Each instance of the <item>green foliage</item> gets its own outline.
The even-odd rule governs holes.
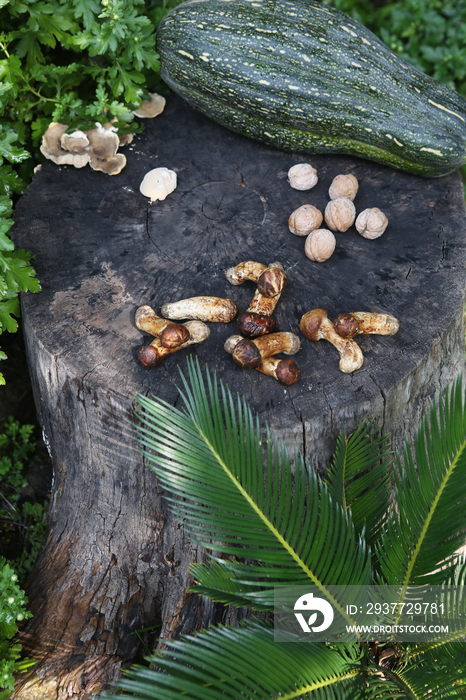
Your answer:
[[[14,675],[25,671],[35,663],[30,659],[24,659],[20,661],[21,644],[10,644],[18,629],[17,623],[32,616],[25,608],[27,601],[25,594],[18,584],[18,576],[2,556],[0,559],[0,700],[8,698],[14,687]]]
[[[35,562],[39,549],[45,539],[47,503],[31,502],[23,497],[22,490],[27,484],[24,474],[25,468],[38,460],[36,453],[36,439],[34,435],[34,426],[26,424],[22,425],[9,416],[5,424],[3,433],[0,433],[0,490],[1,501],[0,510],[0,537],[3,552],[8,553],[10,562],[15,569],[21,583],[25,582]],[[14,556],[17,552],[20,552],[19,556]]]
[[[12,211],[15,197],[23,191],[25,182],[31,177],[33,165],[41,159],[38,149],[39,140],[51,121],[66,123],[70,128],[81,127],[88,128],[96,122],[104,123],[116,117],[120,134],[138,131],[132,111],[138,106],[150,90],[163,89],[158,73],[159,64],[155,46],[155,26],[177,0],[119,0],[0,0],[0,331],[16,332],[19,313],[19,292],[24,291],[38,292],[40,286],[30,262],[31,255],[22,250],[16,250],[8,234],[12,224]],[[5,381],[0,373],[0,384]],[[0,352],[0,360],[6,356]]]
[[[160,400],[139,396],[139,440],[167,495],[172,511],[181,518],[189,538],[212,551],[212,561],[192,567],[196,592],[220,602],[273,612],[275,586],[313,583],[334,606],[340,605],[332,596],[331,585],[400,584],[402,603],[408,586],[454,582],[462,587],[466,581],[466,564],[455,552],[464,541],[466,530],[466,406],[460,379],[430,410],[417,433],[414,451],[407,445],[403,457],[393,466],[388,458],[386,438],[371,434],[364,424],[347,440],[341,434],[327,479],[318,478],[296,453],[293,467],[286,450],[269,431],[263,440],[258,422],[243,399],[236,399],[208,373],[205,381],[198,365],[189,361],[189,382],[182,376],[184,409],[180,410]],[[120,684],[125,697],[165,698],[186,697],[193,699],[267,697],[359,700],[438,699],[466,697],[466,620],[463,613],[461,625],[433,642],[402,644],[395,642],[394,663],[386,666],[363,644],[274,644],[273,630],[265,623],[248,623],[239,628],[214,628],[180,641],[167,641],[168,650],[148,660],[158,668],[134,667]],[[393,499],[386,480],[394,470],[396,483]],[[464,613],[464,597],[457,596],[456,611]],[[367,541],[373,544],[372,559]]]

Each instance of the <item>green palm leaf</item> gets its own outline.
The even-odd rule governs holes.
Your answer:
[[[421,700],[444,700],[456,698],[466,698],[466,686],[464,682],[466,675],[466,644],[457,641],[454,645],[450,645],[449,649],[441,648],[425,652],[400,671],[393,670],[387,674],[388,678],[393,681],[399,682],[401,688],[404,685],[410,689],[412,696],[407,696]],[[455,652],[451,652],[455,646]]]
[[[390,485],[389,484],[391,461],[384,459],[390,455],[388,436],[369,435],[371,424],[363,424],[348,438],[340,433],[331,467],[326,480],[331,498],[341,505],[348,514],[350,509],[357,534],[364,532],[367,544],[371,546],[375,540],[386,516]]]
[[[288,453],[268,432],[265,448],[261,446],[260,428],[245,401],[240,398],[235,402],[230,392],[207,373],[207,388],[199,366],[189,361],[189,385],[183,376],[185,410],[181,411],[162,401],[139,396],[139,439],[163,487],[170,493],[169,500],[172,509],[183,521],[185,529],[193,541],[222,553],[258,562],[267,593],[263,599],[257,594],[256,603],[270,608],[270,585],[315,584],[340,609],[328,590],[329,585],[362,584],[370,582],[370,560],[364,541],[356,536],[351,519],[329,496],[326,486],[301,460],[297,460],[293,474]],[[242,581],[257,584],[257,571],[245,566],[241,570]]]
[[[255,622],[238,628],[221,627],[208,630],[180,641],[167,641],[168,650],[147,660],[159,668],[135,667],[128,672],[128,678],[119,682],[119,686],[130,693],[118,696],[124,698],[137,696],[148,699],[178,700],[182,697],[192,700],[217,700],[232,698],[258,699],[278,697],[282,700],[291,700],[295,698],[318,700],[360,700],[364,697],[355,653],[347,655],[321,644],[285,643],[275,643],[273,629]]]
[[[404,469],[399,460],[396,478],[396,502],[376,547],[384,580],[390,584],[401,584],[403,593],[409,586],[428,582],[439,583],[445,579],[455,562],[457,549],[463,545],[466,531],[466,429],[465,410],[461,378],[439,399],[438,406],[433,402],[430,412],[430,421],[425,417],[416,436],[414,454],[407,443],[404,453]]]

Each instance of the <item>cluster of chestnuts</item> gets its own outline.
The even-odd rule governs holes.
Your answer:
[[[136,312],[135,321],[137,328],[155,337],[151,343],[140,348],[138,355],[140,363],[147,368],[157,367],[166,356],[193,344],[202,342],[209,337],[210,331],[206,323],[211,322],[229,323],[236,317],[239,334],[232,335],[225,341],[224,348],[243,369],[254,369],[275,379],[288,386],[299,380],[300,370],[295,361],[289,357],[282,359],[275,356],[282,354],[295,355],[301,348],[301,339],[292,332],[276,332],[276,323],[272,315],[287,281],[283,266],[278,262],[267,265],[253,261],[246,261],[226,270],[225,274],[230,284],[239,285],[247,281],[256,283],[257,288],[247,310],[237,316],[238,308],[234,300],[210,296],[198,296],[162,305],[160,317],[149,305],[140,306]],[[399,324],[396,318],[388,314],[369,312],[355,312],[338,316],[332,323],[324,309],[313,309],[303,315],[300,321],[300,330],[307,339],[314,341],[325,339],[337,349],[340,355],[340,371],[350,373],[360,368],[363,363],[362,351],[354,340],[356,335],[367,334],[394,335],[398,330]]]
[[[378,208],[365,209],[356,218],[356,210],[353,202],[358,191],[359,185],[357,178],[351,174],[339,174],[333,180],[329,189],[330,200],[325,209],[324,214],[312,204],[306,204],[293,211],[289,218],[289,229],[296,236],[306,236],[305,247],[305,255],[314,262],[322,262],[326,260],[333,254],[336,244],[336,240],[333,232],[344,232],[355,223],[357,231],[364,237],[371,240],[377,238],[383,234],[388,224],[388,220],[384,213]],[[309,164],[304,163],[293,166],[288,172],[288,180],[293,189],[308,190],[314,187],[318,181],[317,171]],[[320,227],[324,219],[328,229]]]

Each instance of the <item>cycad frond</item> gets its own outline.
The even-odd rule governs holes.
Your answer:
[[[358,534],[364,531],[367,544],[371,546],[374,541],[386,515],[389,498],[389,482],[391,461],[386,459],[391,453],[388,448],[389,436],[370,435],[371,424],[363,423],[348,439],[340,432],[333,460],[326,481],[332,499],[343,507],[346,513],[350,508],[354,526]]]
[[[263,578],[281,585],[308,583],[316,584],[331,601],[327,585],[364,584],[370,582],[370,561],[364,541],[356,537],[352,523],[338,504],[333,504],[324,483],[298,459],[293,472],[285,446],[279,447],[276,438],[268,434],[265,449],[262,451],[259,425],[244,400],[234,400],[230,392],[207,373],[207,389],[199,366],[190,361],[188,365],[190,384],[183,378],[185,411],[181,411],[164,402],[139,396],[140,413],[139,439],[163,487],[170,492],[169,502],[174,512],[183,520],[185,529],[194,541],[223,553],[260,562]],[[244,575],[257,582],[257,571],[248,574],[244,566]]]
[[[148,699],[178,700],[182,697],[192,700],[215,700],[245,698],[255,699],[277,697],[283,700],[291,700],[296,698],[318,700],[360,700],[364,697],[358,680],[359,672],[357,665],[339,651],[320,644],[284,643],[275,643],[273,629],[257,623],[251,623],[238,628],[224,627],[210,629],[180,641],[168,641],[168,650],[148,660],[167,674],[151,668],[134,667],[118,685],[131,694],[118,696],[124,698],[137,696]]]
[[[406,667],[399,671],[395,670],[387,672],[387,676],[391,681],[398,680],[401,688],[403,683],[412,691],[412,698],[423,700],[445,700],[461,698],[466,698],[466,687],[464,683],[466,676],[466,644],[462,642],[457,642],[449,646],[449,651],[444,647],[428,651],[412,660]],[[456,646],[455,652],[451,653]]]
[[[455,553],[464,542],[466,530],[466,418],[461,378],[440,399],[438,403],[438,416],[436,403],[431,404],[430,419],[425,417],[416,437],[414,455],[407,443],[404,453],[404,470],[399,460],[397,479],[396,504],[391,512],[382,536],[377,544],[377,552],[385,582],[391,584],[400,584],[404,592],[408,586],[426,583],[441,583],[455,559]]]

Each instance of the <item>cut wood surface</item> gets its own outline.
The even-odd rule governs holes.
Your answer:
[[[38,414],[55,467],[49,535],[33,573],[28,592],[33,616],[21,638],[28,654],[39,660],[36,668],[20,680],[14,698],[89,698],[144,653],[135,630],[160,625],[144,634],[149,645],[160,632],[166,639],[216,621],[235,620],[235,612],[188,594],[190,561],[204,561],[205,552],[187,542],[181,525],[169,514],[154,475],[135,447],[132,425],[135,394],[155,395],[180,406],[178,366],[185,372],[187,355],[195,355],[235,392],[239,392],[292,450],[296,445],[318,471],[327,468],[339,432],[349,433],[367,418],[392,435],[395,447],[412,436],[430,399],[463,369],[466,224],[462,185],[458,173],[438,179],[423,179],[354,158],[339,156],[305,156],[281,152],[238,136],[192,111],[178,97],[170,96],[166,108],[125,151],[129,163],[118,177],[46,162],[18,204],[13,234],[16,245],[32,252],[43,293],[22,296],[23,325]],[[151,338],[137,329],[133,320],[137,307],[148,303],[159,314],[162,304],[197,295],[229,296],[244,312],[253,296],[256,285],[230,286],[223,272],[228,268],[248,259],[266,263],[281,261],[289,279],[274,313],[279,330],[297,332],[301,315],[316,306],[327,310],[331,319],[342,312],[375,310],[397,316],[401,330],[393,337],[366,336],[358,339],[365,358],[362,368],[349,376],[339,372],[337,351],[324,340],[314,344],[302,337],[302,349],[294,358],[302,371],[299,382],[287,388],[254,370],[241,370],[223,348],[225,338],[237,332],[235,324],[210,324],[210,339],[166,358],[159,367],[148,371],[137,363],[137,350]],[[301,204],[313,204],[323,212],[332,178],[340,173],[352,173],[359,181],[356,210],[379,207],[390,220],[384,236],[370,242],[351,229],[337,234],[335,254],[322,265],[304,257],[304,240],[288,232],[288,215]],[[164,201],[151,204],[138,190],[145,172],[162,165],[178,172],[178,189]],[[291,189],[286,171],[298,162],[311,162],[320,175],[316,188],[306,192]]]

